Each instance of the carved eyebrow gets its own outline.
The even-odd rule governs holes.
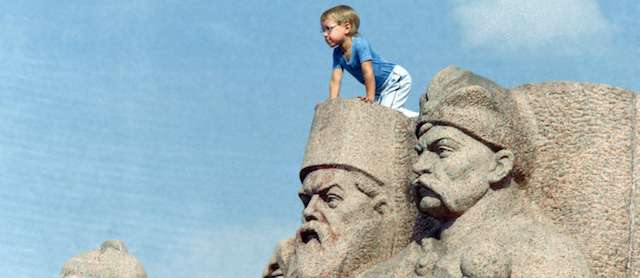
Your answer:
[[[447,137],[442,137],[428,144],[428,149],[431,149],[435,147],[435,146],[444,145],[448,145],[452,147],[456,148],[461,144],[455,140],[455,139]]]
[[[325,193],[332,189],[332,188],[336,187],[341,190],[344,190],[338,183],[331,180],[331,181],[324,184],[314,184],[311,186],[307,187],[303,186],[303,187],[298,193],[298,195],[305,194],[303,195],[310,196],[314,194]]]
[[[437,140],[437,143],[444,144],[459,144],[456,140],[448,137],[443,137],[445,138],[439,138],[441,139]]]
[[[324,194],[328,193],[331,189],[336,188],[343,190],[341,186],[337,183],[333,182],[334,183],[329,183],[329,185],[328,186],[320,187],[318,191],[319,194]]]

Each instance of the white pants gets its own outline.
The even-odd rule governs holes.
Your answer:
[[[412,79],[408,72],[403,67],[396,65],[391,72],[385,81],[382,86],[381,92],[376,94],[374,102],[379,104],[399,111],[408,117],[415,117],[419,114],[403,107],[406,101],[410,92]]]

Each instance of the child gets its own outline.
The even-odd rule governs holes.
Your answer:
[[[368,41],[358,35],[359,18],[355,10],[349,6],[339,5],[325,11],[320,17],[322,30],[326,43],[333,48],[333,69],[329,89],[330,98],[334,99],[339,96],[341,80],[344,68],[350,73],[361,83],[365,85],[366,95],[358,98],[369,103],[374,102],[397,110],[409,117],[416,117],[417,113],[403,108],[411,88],[411,78],[408,72],[401,66],[384,61],[371,47]]]

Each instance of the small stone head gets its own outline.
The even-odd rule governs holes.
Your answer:
[[[458,217],[478,202],[490,188],[502,186],[508,181],[523,181],[526,176],[524,161],[521,157],[526,138],[519,129],[519,117],[515,111],[515,104],[506,91],[490,81],[466,71],[461,71],[456,68],[447,68],[438,74],[430,86],[430,100],[423,99],[416,131],[418,142],[416,149],[419,156],[412,170],[419,176],[413,183],[418,194],[418,206],[421,211],[438,218],[448,219]]]
[[[65,263],[60,273],[60,278],[84,278],[88,277],[97,278],[146,278],[147,276],[141,263],[134,257],[128,254],[127,248],[122,241],[116,240],[106,240],[98,250],[93,251],[73,257]]]
[[[289,260],[294,247],[295,238],[288,238],[290,239],[283,240],[279,242],[273,255],[270,259],[262,274],[262,278],[279,278],[283,277],[287,272]]]

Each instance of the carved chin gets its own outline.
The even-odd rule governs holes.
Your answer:
[[[344,231],[339,238],[332,235],[321,226],[316,226],[321,241],[318,241],[301,233],[300,234],[294,256],[293,264],[288,265],[288,273],[294,272],[298,275],[285,275],[289,277],[353,277],[356,271],[372,262],[375,262],[382,257],[382,250],[387,251],[389,249],[381,249],[381,245],[386,244],[387,239],[382,236],[383,230],[379,220],[366,219],[362,219],[352,225],[352,230]],[[310,239],[305,243],[303,238]],[[304,227],[301,231],[305,231]]]
[[[427,211],[436,210],[442,207],[443,205],[442,201],[439,198],[430,196],[423,196],[421,200],[419,206],[421,210],[427,212]]]
[[[418,182],[418,188],[419,200],[418,207],[422,212],[435,217],[440,217],[449,214],[446,205],[443,201],[441,197],[437,194],[428,186],[424,183]]]
[[[423,196],[419,203],[419,208],[422,212],[435,217],[444,217],[450,214],[449,210],[447,209],[442,200],[436,197],[430,196]]]
[[[342,260],[338,250],[333,250],[334,248],[323,249],[317,241],[314,240],[306,243],[300,243],[297,247],[291,263],[288,267],[289,269],[289,273],[288,277],[299,277],[303,278],[310,277],[333,277],[339,268],[339,265]]]

